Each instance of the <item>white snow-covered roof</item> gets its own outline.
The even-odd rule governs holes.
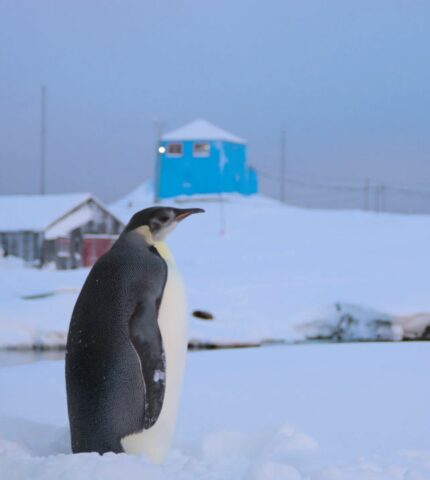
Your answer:
[[[85,202],[78,208],[76,208],[48,227],[45,231],[45,239],[49,240],[64,236],[73,230],[91,221],[94,217],[94,211],[90,203]]]
[[[44,231],[52,224],[75,208],[93,197],[88,193],[75,193],[71,194],[26,195],[14,195],[0,196],[0,231],[4,232],[17,231]]]
[[[245,144],[245,140],[227,131],[222,129],[203,119],[198,119],[178,129],[168,133],[162,136],[162,140],[172,141],[174,140],[178,141],[195,140],[208,140],[206,141],[214,140]]]

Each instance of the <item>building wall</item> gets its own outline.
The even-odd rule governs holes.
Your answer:
[[[104,234],[87,234],[83,236],[83,241],[81,250],[81,254],[82,266],[87,267],[92,265],[104,254],[110,249],[118,237],[114,235]]]
[[[41,255],[42,251],[43,236],[39,233],[22,231],[24,232],[6,232],[0,233],[0,244],[4,255],[9,255],[23,258],[26,262],[31,263],[37,262]]]
[[[168,198],[180,195],[203,194],[209,194],[227,192],[238,192],[244,194],[256,193],[258,187],[256,173],[248,168],[246,164],[246,145],[219,141],[206,142],[194,141],[177,142],[171,141],[161,141],[160,146],[166,147],[166,152],[159,155],[158,198]],[[193,156],[193,143],[210,143],[210,156]],[[169,143],[183,143],[183,152],[181,156],[168,156],[167,149]]]

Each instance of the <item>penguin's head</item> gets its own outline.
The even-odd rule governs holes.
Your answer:
[[[133,215],[125,229],[125,232],[135,231],[138,233],[143,235],[148,243],[152,244],[163,241],[167,234],[168,234],[175,228],[178,223],[190,215],[197,213],[202,213],[205,211],[200,208],[194,208],[182,209],[170,207],[151,207],[140,211]]]

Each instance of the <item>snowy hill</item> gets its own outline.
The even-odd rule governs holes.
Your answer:
[[[346,339],[401,339],[406,328],[408,336],[420,335],[430,322],[430,307],[427,257],[430,240],[430,217],[379,214],[356,211],[327,211],[293,208],[262,196],[251,197],[231,196],[222,199],[211,197],[177,199],[176,205],[204,207],[206,213],[186,220],[169,237],[168,242],[180,268],[188,291],[190,318],[190,339],[211,342],[249,342],[277,339],[331,338]],[[88,270],[63,272],[22,268],[3,259],[0,265],[0,346],[30,346],[34,344],[63,345],[73,305]],[[150,184],[144,184],[111,207],[115,214],[126,222],[134,212],[153,203]],[[214,316],[214,320],[204,321],[190,316],[193,310],[206,310]]]

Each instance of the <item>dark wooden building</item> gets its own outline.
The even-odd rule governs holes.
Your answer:
[[[108,250],[124,226],[122,222],[100,202],[90,194],[73,194],[23,195],[0,196],[0,246],[4,255],[11,255],[22,258],[30,265],[39,266],[54,264],[59,269],[66,269],[92,265],[103,253]]]

